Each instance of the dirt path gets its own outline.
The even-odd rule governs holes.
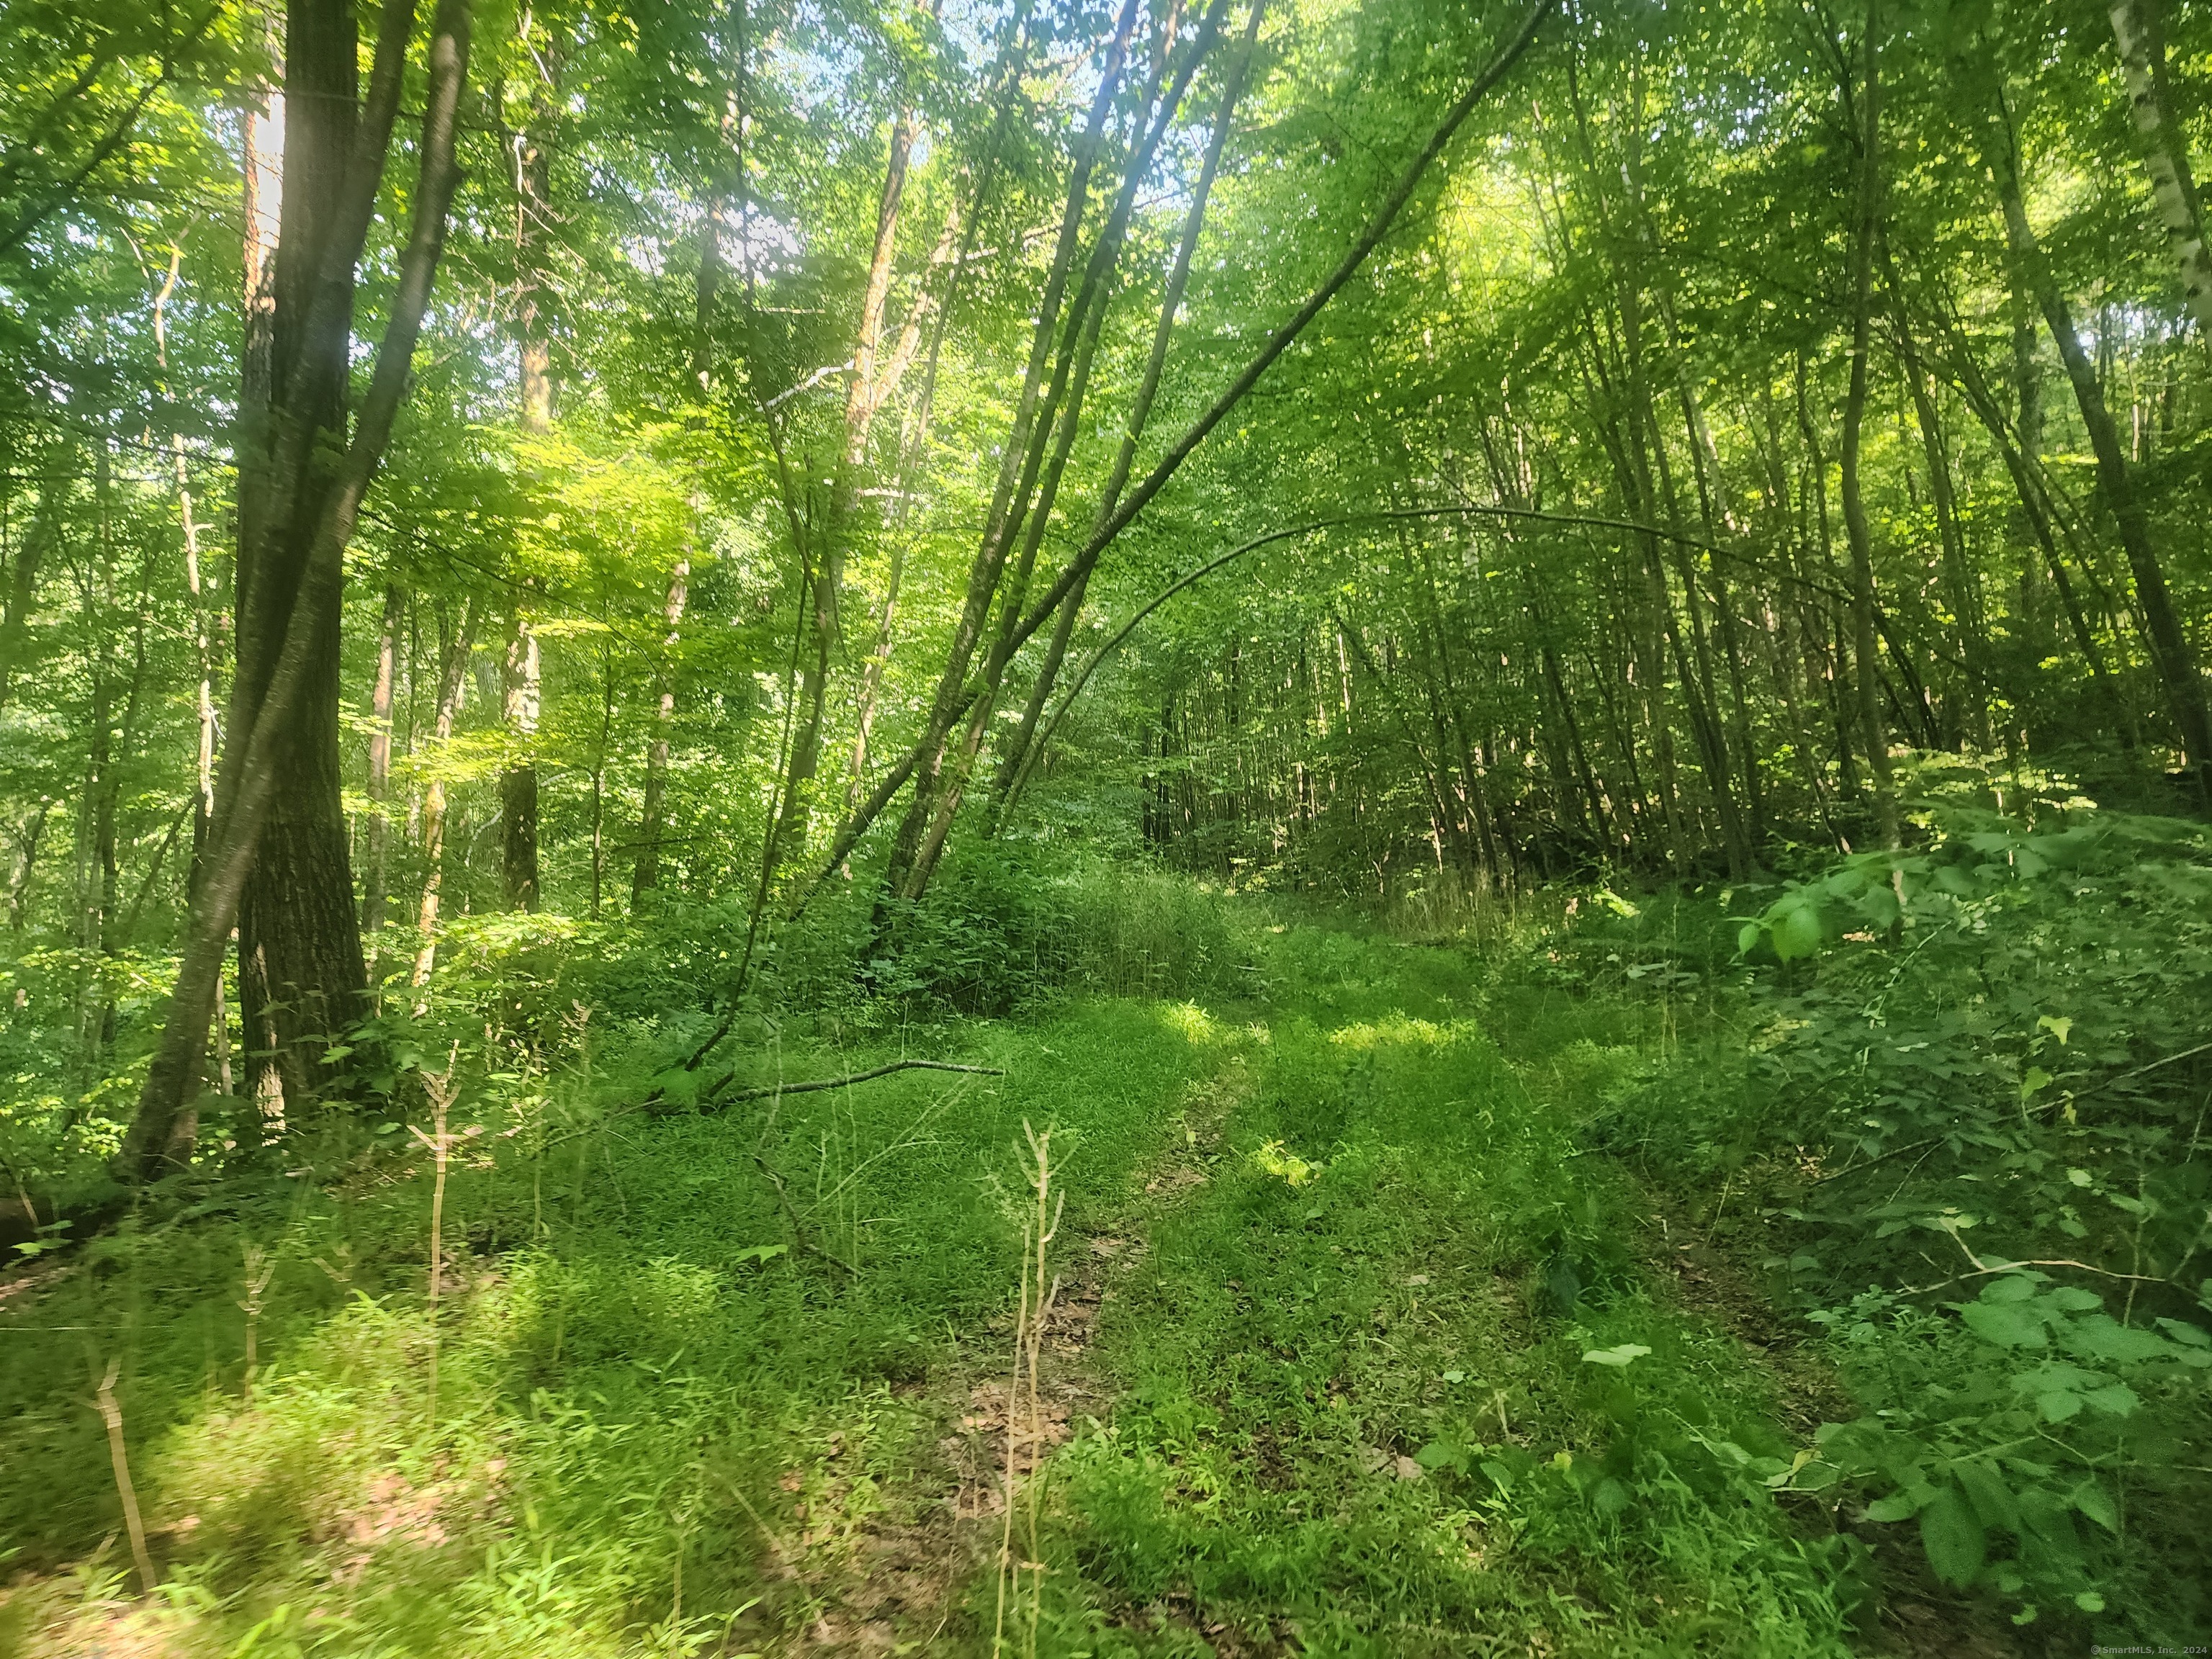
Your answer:
[[[1032,1443],[1024,1429],[1010,1449],[1006,1423],[1014,1370],[1012,1313],[1005,1312],[961,1334],[951,1353],[925,1382],[902,1391],[903,1401],[924,1423],[910,1476],[868,1517],[856,1547],[807,1571],[804,1543],[775,1536],[772,1549],[789,1583],[820,1606],[787,1650],[826,1656],[921,1654],[935,1650],[973,1596],[995,1577],[1003,1535],[1009,1468],[1020,1482],[1079,1431],[1096,1431],[1110,1423],[1120,1385],[1093,1346],[1102,1315],[1145,1269],[1153,1226],[1206,1183],[1224,1152],[1224,1125],[1254,1085],[1247,1054],[1234,1048],[1214,1072],[1185,1087],[1173,1132],[1139,1173],[1139,1196],[1108,1225],[1057,1239],[1048,1266],[1058,1285],[1042,1334],[1039,1387],[1042,1444]]]

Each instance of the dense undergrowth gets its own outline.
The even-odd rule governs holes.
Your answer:
[[[2203,1638],[2195,1521],[2208,1504],[2203,1032],[2212,857],[2197,830],[2033,795],[2002,802],[1934,776],[1915,850],[1765,888],[1543,893],[1519,908],[1419,907],[1362,921],[1113,866],[1034,867],[1005,849],[953,870],[891,954],[855,955],[866,917],[831,908],[750,983],[726,1061],[743,1087],[837,1075],[911,1054],[1000,1068],[1002,1077],[908,1073],[848,1089],[722,1103],[680,1068],[717,1018],[732,917],[672,910],[638,929],[505,917],[464,928],[421,1017],[397,1009],[362,1040],[399,1085],[270,1146],[246,1109],[210,1104],[202,1170],[70,1243],[67,1210],[97,1195],[119,1083],[16,1097],[4,1132],[10,1170],[41,1224],[0,1303],[0,1540],[15,1581],[0,1608],[0,1652],[85,1652],[103,1643],[191,1654],[769,1653],[878,1635],[908,1652],[988,1650],[997,1522],[961,1519],[943,1437],[1005,1363],[1024,1121],[1054,1128],[1066,1272],[1103,1285],[1090,1375],[1043,1479],[1043,1592],[1019,1644],[1060,1654],[1834,1653],[1881,1643],[1885,1607],[1933,1597],[2029,1648]],[[160,1588],[142,1600],[95,1390],[109,1364]],[[892,1548],[934,1564],[898,1606],[861,1595]],[[453,1158],[441,1191],[426,1134],[449,1066]],[[1670,1266],[1684,1248],[1742,1295],[1716,1298]],[[12,1036],[19,1073],[46,1077],[33,1037]],[[429,1305],[432,1194],[444,1249]]]
[[[1974,781],[1929,774],[1917,848],[1901,858],[1863,855],[1783,891],[1732,896],[1744,919],[1689,904],[1582,928],[1553,964],[1563,981],[1715,984],[1707,1018],[1668,1054],[1620,1054],[1589,1138],[1692,1202],[1691,1214],[1759,1275],[1775,1308],[1818,1327],[1861,1414],[1823,1428],[1815,1455],[1787,1485],[1865,1499],[1871,1522],[1911,1528],[1941,1580],[1992,1595],[2021,1626],[2074,1612],[2115,1618],[2147,1638],[2200,1641],[2209,1621],[2197,1521],[2212,1498],[2203,1452],[2211,1427],[2212,1152],[2203,1138],[2211,1083],[2203,1013],[2212,983],[2212,845],[2196,824],[2102,811],[2061,790],[2018,792],[2005,814]]]

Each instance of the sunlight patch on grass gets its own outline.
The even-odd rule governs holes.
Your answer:
[[[1218,1039],[1222,1027],[1212,1015],[1195,1003],[1187,1001],[1164,1005],[1158,1012],[1162,1024],[1194,1044],[1212,1043]]]
[[[1358,1052],[1372,1052],[1380,1048],[1412,1046],[1438,1047],[1457,1041],[1465,1032],[1455,1024],[1443,1024],[1397,1014],[1376,1020],[1357,1022],[1330,1031],[1328,1040],[1338,1047]]]
[[[1289,1150],[1281,1140],[1267,1141],[1253,1155],[1254,1163],[1266,1173],[1283,1179],[1290,1187],[1297,1188],[1312,1182],[1326,1166],[1309,1161]]]

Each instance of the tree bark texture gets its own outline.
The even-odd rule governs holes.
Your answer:
[[[249,339],[244,359],[249,374],[267,372],[266,382],[243,386],[239,497],[240,536],[234,593],[238,653],[230,723],[265,700],[287,617],[298,605],[313,531],[337,483],[335,458],[344,444],[352,317],[352,269],[331,270],[331,245],[343,235],[338,200],[355,137],[358,39],[352,7],[343,0],[290,0],[284,36],[283,157],[257,159],[251,189],[265,190],[271,170],[281,168],[279,229],[270,267],[266,343]],[[334,1081],[322,1058],[337,1035],[365,1014],[367,977],[355,908],[347,829],[340,796],[339,592],[317,601],[310,676],[276,746],[277,779],[239,915],[240,1006],[245,1023],[248,1093],[302,1105]],[[274,498],[275,441],[279,420],[306,428],[308,475],[283,507]],[[263,322],[258,292],[247,294],[249,331]]]
[[[2181,288],[2201,339],[2212,340],[2212,252],[2206,246],[2198,198],[2187,155],[2185,134],[2175,119],[2167,82],[2164,42],[2155,0],[2112,0],[2109,12],[2128,87],[2130,102],[2159,219],[2164,228]]]
[[[177,981],[118,1166],[125,1179],[149,1180],[190,1151],[173,1146],[171,1135],[197,1093],[228,940],[240,917],[293,731],[313,698],[325,617],[334,614],[343,592],[343,559],[366,493],[386,448],[407,382],[442,246],[458,170],[453,153],[460,95],[466,77],[471,24],[470,0],[439,0],[428,46],[419,167],[408,240],[398,258],[390,317],[349,445],[313,524],[291,604],[249,611],[277,641],[258,696],[234,697],[217,785],[217,816],[202,880],[191,898]],[[386,0],[369,88],[334,208],[335,222],[305,333],[342,328],[350,307],[350,283],[373,215],[398,104],[414,13],[410,0]],[[289,524],[309,484],[308,463],[318,434],[312,410],[295,409],[288,395],[276,404],[277,441],[268,474],[268,523]],[[343,927],[352,931],[349,892]]]

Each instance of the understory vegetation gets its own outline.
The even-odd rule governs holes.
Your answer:
[[[7,0],[0,41],[0,1659],[719,1659],[2060,1656],[2212,1647],[2212,259],[2192,158],[2212,139],[2212,0]]]
[[[1364,917],[1114,867],[977,863],[939,889],[892,986],[830,995],[787,958],[804,1005],[760,1015],[742,1104],[650,1098],[702,1032],[636,965],[680,961],[696,929],[475,939],[392,1044],[426,1055],[449,1168],[429,1138],[346,1114],[276,1148],[240,1121],[186,1186],[33,1263],[5,1304],[6,1535],[18,1582],[0,1615],[18,1650],[506,1654],[781,1651],[787,1643],[988,1649],[1026,1188],[1023,1127],[1048,1127],[1056,1227],[1035,1450],[1014,1452],[1043,1571],[1013,1586],[1021,1649],[1047,1653],[1845,1652],[1881,1641],[1908,1607],[1942,1634],[2061,1653],[2089,1640],[2182,1642],[2207,1626],[2196,1529],[2212,1480],[2191,1464],[2210,1425],[2203,1057],[2185,1053],[2204,991],[2212,848],[2195,825],[2102,811],[2046,781],[1996,812],[1984,779],[1930,766],[1921,851],[1771,884],[1638,893],[1584,887],[1463,910],[1448,930],[1421,904]],[[107,1362],[160,1589],[138,1601],[103,1418],[87,1403]],[[10,1150],[40,1191],[97,1178],[100,1129]],[[830,1091],[773,1091],[923,1053],[996,1074],[908,1073]]]

